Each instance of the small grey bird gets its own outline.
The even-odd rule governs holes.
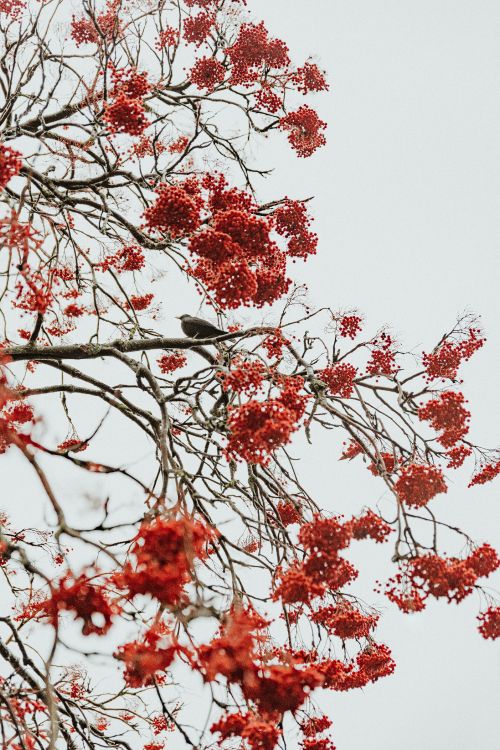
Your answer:
[[[223,335],[227,332],[218,328],[211,323],[200,318],[185,314],[177,317],[181,322],[181,328],[185,335],[190,338],[208,339]]]

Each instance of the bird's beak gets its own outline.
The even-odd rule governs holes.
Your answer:
[[[180,319],[180,316],[175,316],[176,319]]]

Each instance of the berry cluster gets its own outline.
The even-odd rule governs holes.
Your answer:
[[[436,379],[456,379],[459,367],[463,361],[467,361],[474,353],[484,345],[485,339],[478,328],[470,328],[468,331],[468,336],[465,340],[454,343],[450,341],[445,341],[429,354],[423,353],[423,364],[426,370],[427,377],[429,381]]]
[[[302,105],[299,109],[284,116],[280,121],[280,129],[288,131],[288,141],[297,153],[299,157],[309,157],[319,148],[326,144],[326,139],[323,133],[327,126],[325,122],[320,119],[315,111],[306,105]]]
[[[170,373],[186,365],[187,359],[185,355],[180,351],[162,355],[157,361],[160,371],[164,374]]]
[[[230,61],[232,70],[231,75],[231,85],[242,85],[249,86],[261,79],[267,71],[282,70],[290,64],[287,45],[280,40],[270,38],[263,22],[259,24],[243,24],[240,28],[235,43],[226,49],[226,53]]]
[[[444,558],[432,553],[417,557],[405,562],[401,567],[401,571],[386,583],[386,596],[404,612],[419,611],[425,608],[426,600],[429,596],[436,598],[445,598],[449,601],[458,603],[471,594],[479,578],[488,576],[500,566],[500,561],[494,549],[489,544],[483,544],[464,559],[452,558]]]
[[[148,126],[149,122],[146,117],[143,102],[139,99],[129,97],[125,92],[121,91],[110,103],[106,103],[104,107],[104,119],[107,123],[111,133],[125,133],[136,136],[141,135]]]
[[[0,144],[0,191],[4,188],[12,177],[18,174],[22,166],[21,155],[19,152],[3,144]]]
[[[470,418],[470,412],[463,407],[465,399],[462,393],[448,391],[440,394],[437,398],[430,401],[424,406],[419,409],[418,416],[420,420],[429,421],[434,430],[443,432],[438,439],[441,444],[445,447],[450,448],[454,445],[466,435],[469,429],[468,422]]]
[[[213,57],[204,57],[196,61],[189,74],[190,81],[200,89],[204,89],[211,93],[214,89],[225,80],[226,70],[223,64]]]
[[[258,390],[264,381],[266,374],[266,369],[260,361],[244,361],[237,359],[231,365],[237,365],[227,373],[219,373],[225,390],[232,390],[238,393],[248,393]]]
[[[331,394],[343,398],[350,398],[353,392],[357,369],[351,364],[343,362],[331,365],[319,371],[318,375],[323,382],[326,383]]]
[[[366,369],[367,374],[374,376],[393,376],[397,371],[397,366],[395,360],[396,353],[393,348],[394,342],[392,338],[389,334],[382,332],[378,340],[373,341],[374,347],[371,352],[371,356]]]
[[[402,468],[400,476],[395,484],[395,490],[400,500],[409,506],[418,508],[424,506],[434,497],[438,494],[447,492],[447,486],[444,480],[443,474],[441,469],[433,465],[419,464],[412,463]]]
[[[293,433],[297,430],[299,422],[303,415],[308,397],[299,393],[304,384],[301,378],[290,378],[285,384],[279,396],[263,402],[252,400],[239,407],[230,407],[228,420],[229,436],[226,452],[229,458],[238,457],[250,463],[268,465],[272,453],[289,442]]]
[[[185,19],[183,26],[183,37],[186,42],[195,44],[199,46],[206,40],[214,25],[215,21],[214,15],[206,12],[199,12],[197,15],[191,16]]]
[[[191,572],[196,559],[203,559],[207,554],[207,544],[212,538],[212,532],[200,522],[184,517],[177,519],[158,518],[153,521],[142,525],[131,550],[133,562],[127,562],[122,572],[116,574],[116,583],[133,597],[138,594],[149,594],[164,604],[171,605],[178,604],[183,594],[184,587],[192,578]]]

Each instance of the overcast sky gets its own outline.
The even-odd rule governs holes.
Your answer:
[[[316,98],[317,109],[328,124],[328,146],[306,161],[296,158],[281,134],[254,148],[254,155],[264,164],[274,163],[277,171],[262,189],[262,196],[313,196],[320,250],[316,258],[295,267],[295,277],[307,279],[312,306],[357,307],[366,315],[366,331],[373,332],[384,323],[392,325],[405,349],[430,349],[466,308],[481,314],[489,342],[462,370],[472,415],[472,439],[493,447],[500,444],[500,337],[499,264],[500,230],[498,212],[500,193],[500,3],[496,0],[341,0],[249,0],[248,8],[267,25],[271,33],[286,40],[297,63],[311,54],[328,73],[332,91]],[[365,544],[354,561],[365,573],[356,589],[370,602],[385,608],[376,636],[391,647],[398,666],[395,675],[363,690],[342,694],[324,693],[319,701],[334,722],[333,736],[340,750],[500,750],[500,644],[482,640],[475,627],[479,601],[473,596],[459,607],[436,603],[425,612],[408,618],[373,593],[373,580],[390,576],[389,547]],[[358,513],[362,505],[384,501],[382,483],[354,463],[338,462],[340,437],[331,432],[305,451],[302,466],[308,488],[318,504],[333,512]],[[435,501],[439,516],[466,529],[477,542],[490,541],[500,550],[500,481],[466,491],[467,475],[456,473],[448,494]],[[15,513],[35,513],[30,502],[35,482],[11,453],[7,462],[17,491],[4,499]],[[186,311],[179,292],[174,289],[164,304],[165,334],[179,332],[174,316]],[[125,432],[117,435],[109,451],[140,451]],[[61,474],[57,481],[70,499],[81,491]],[[259,322],[261,311],[245,312],[243,317]]]
[[[320,253],[305,266],[312,303],[337,307],[359,306],[373,327],[391,323],[406,348],[419,352],[435,343],[465,308],[481,314],[489,342],[463,370],[471,410],[473,438],[482,444],[496,446],[500,443],[500,302],[499,298],[500,198],[500,2],[491,0],[311,0],[254,0],[248,5],[265,20],[271,32],[288,41],[295,60],[312,53],[329,74],[331,92],[316,98],[317,109],[328,124],[328,146],[309,160],[291,159],[287,146],[271,145],[277,169],[268,190],[315,196],[316,228],[320,235]],[[479,603],[473,596],[459,607],[438,603],[422,614],[407,618],[388,606],[376,635],[392,646],[398,666],[396,674],[362,691],[325,695],[321,702],[334,721],[334,737],[339,750],[442,750],[500,749],[500,644],[480,638],[475,619]],[[378,502],[381,486],[353,465],[332,465],[332,446],[324,439],[307,454],[305,468],[319,504],[332,510],[356,512],[362,502]],[[500,482],[466,491],[467,476],[456,476],[447,496],[438,500],[440,516],[465,527],[477,541],[491,540],[500,549]],[[385,576],[388,550],[363,547],[364,567]],[[365,597],[375,600],[368,585]]]

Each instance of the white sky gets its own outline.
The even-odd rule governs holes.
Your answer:
[[[312,53],[328,72],[332,89],[316,99],[317,109],[328,124],[328,145],[309,160],[296,159],[282,134],[255,146],[254,155],[263,165],[276,164],[276,173],[263,187],[263,197],[285,194],[295,197],[314,195],[315,230],[321,235],[319,256],[295,267],[295,277],[307,279],[313,306],[358,307],[365,315],[370,333],[385,323],[393,325],[405,349],[428,350],[465,308],[481,313],[490,343],[463,368],[465,394],[471,403],[473,438],[485,445],[499,446],[500,301],[498,296],[500,231],[498,204],[500,196],[500,3],[490,0],[382,0],[271,0],[249,0],[249,9],[268,26],[271,33],[289,42],[293,58],[299,62]],[[373,579],[390,576],[389,547],[365,543],[354,560],[368,576],[355,588],[370,602],[386,608],[376,637],[391,646],[398,665],[396,674],[365,689],[344,694],[324,693],[319,701],[334,721],[333,734],[338,750],[500,750],[500,643],[482,640],[475,627],[479,601],[473,596],[459,607],[437,603],[420,615],[406,617],[373,593]],[[302,466],[308,488],[320,505],[334,512],[357,513],[363,504],[383,502],[382,484],[359,465],[338,461],[340,436],[330,432],[304,451]],[[445,520],[465,528],[478,542],[491,541],[500,550],[500,481],[466,491],[467,476],[456,474],[447,496],[437,499],[435,510]],[[17,495],[2,500],[17,505],[20,513],[32,513],[33,478],[21,471],[20,463],[9,454],[8,464]],[[187,311],[181,293],[175,288],[164,304],[165,335],[179,332],[173,316]],[[122,432],[109,450],[140,452]],[[79,492],[63,473],[58,480],[70,499]],[[243,320],[259,322],[262,313],[244,311]]]
[[[486,0],[348,0],[272,0],[251,0],[250,9],[265,20],[271,32],[288,42],[295,60],[312,53],[329,75],[332,91],[315,99],[320,114],[328,123],[328,146],[309,160],[291,159],[288,149],[272,143],[272,155],[277,167],[271,191],[315,196],[316,229],[320,236],[320,253],[305,266],[312,304],[342,307],[360,306],[372,328],[391,323],[406,347],[419,352],[435,343],[465,308],[480,313],[490,342],[462,371],[472,414],[473,438],[485,445],[499,445],[500,298],[500,226],[498,208],[500,193],[500,3]],[[408,618],[388,606],[376,635],[391,646],[398,665],[396,674],[364,690],[340,694],[325,693],[320,701],[332,719],[337,750],[442,750],[500,749],[500,643],[483,640],[476,631],[475,617],[480,602],[473,597],[457,607],[438,602],[425,613]],[[357,512],[361,503],[377,502],[382,488],[358,467],[332,462],[332,452],[337,450],[324,437],[305,458],[310,490],[317,490],[316,500],[332,510]],[[500,548],[500,483],[466,490],[467,476],[455,476],[453,487],[435,509],[443,519],[460,524],[479,541],[490,540]],[[386,577],[388,550],[365,546],[360,554],[364,569]],[[375,601],[368,585],[365,598]]]

